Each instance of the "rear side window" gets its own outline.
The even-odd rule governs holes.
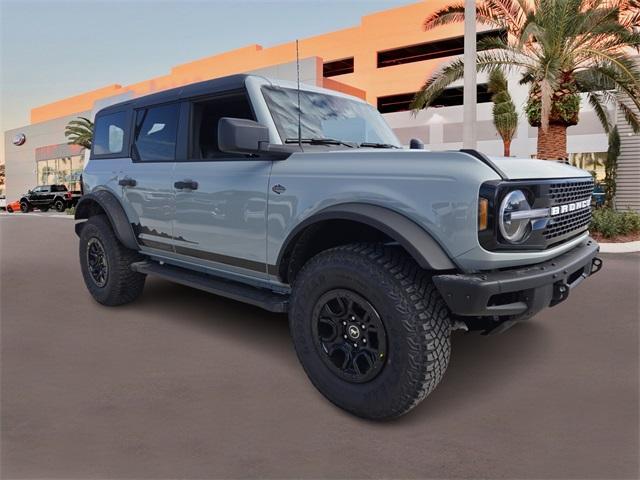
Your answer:
[[[99,116],[96,120],[94,129],[93,152],[96,155],[111,155],[123,153],[124,145],[124,135],[127,117],[125,111]]]
[[[175,154],[178,126],[179,104],[170,104],[138,110],[136,114],[136,124],[134,149],[139,161],[171,161],[175,160]]]

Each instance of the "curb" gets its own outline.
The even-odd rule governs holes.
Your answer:
[[[632,241],[634,242],[616,243],[599,243],[601,253],[627,253],[640,252],[640,241]]]

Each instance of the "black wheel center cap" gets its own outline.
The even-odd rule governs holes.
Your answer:
[[[360,337],[361,334],[360,329],[357,325],[353,324],[352,324],[348,326],[347,331],[348,334],[351,339],[356,340]]]

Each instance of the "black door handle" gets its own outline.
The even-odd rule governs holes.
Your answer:
[[[173,184],[176,189],[183,190],[187,189],[192,190],[197,190],[198,188],[198,184],[196,181],[188,180],[184,180],[182,181],[178,181]]]
[[[137,185],[137,181],[134,179],[126,177],[127,178],[120,179],[118,183],[120,186],[127,187],[134,187]]]

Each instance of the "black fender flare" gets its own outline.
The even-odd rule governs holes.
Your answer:
[[[100,190],[82,196],[76,205],[75,218],[77,220],[87,219],[98,212],[103,211],[107,216],[119,241],[127,248],[135,250],[139,250],[139,248],[133,228],[121,204],[115,195],[105,190]],[[76,224],[76,233],[79,237],[85,222]],[[96,205],[99,207],[97,210]]]
[[[328,220],[352,220],[368,225],[380,231],[401,245],[416,261],[420,267],[430,270],[452,270],[457,268],[448,255],[431,234],[412,220],[397,212],[387,208],[370,204],[354,203],[345,203],[326,208],[307,218],[293,229],[284,241],[279,253],[276,266],[280,266],[285,256],[290,250],[295,242],[296,237],[306,228],[316,223]]]

